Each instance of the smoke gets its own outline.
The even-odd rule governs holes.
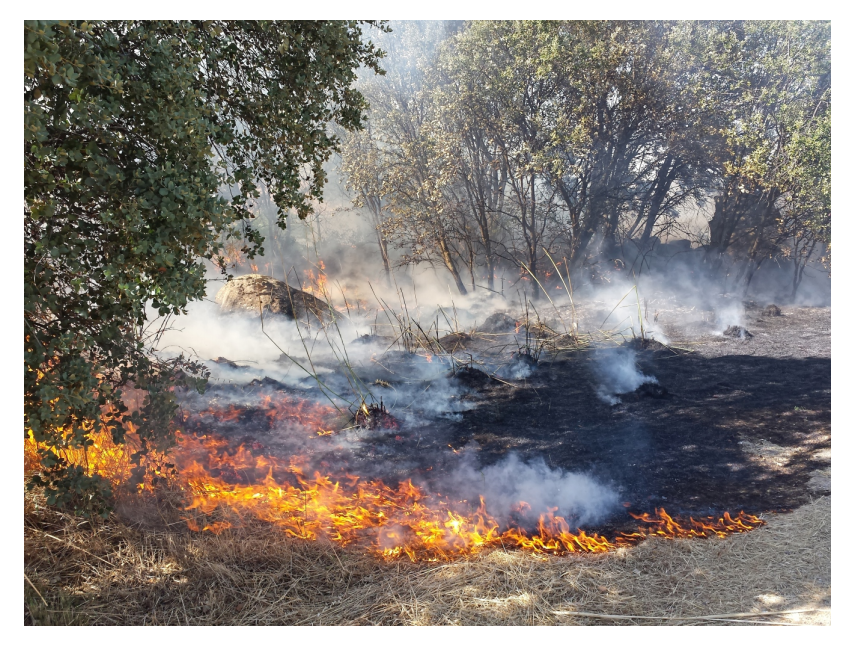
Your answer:
[[[715,334],[721,334],[727,328],[731,326],[738,326],[745,327],[745,314],[743,305],[739,302],[733,302],[727,305],[721,305],[715,311]]]
[[[593,356],[593,370],[598,382],[597,395],[603,401],[611,405],[619,403],[617,396],[636,390],[641,384],[649,382],[657,383],[657,379],[642,373],[636,365],[636,352],[630,348],[611,348],[596,350]]]
[[[527,358],[513,359],[500,373],[504,372],[503,375],[508,378],[514,380],[522,380],[528,378],[533,371],[532,363],[529,362]]]
[[[473,407],[456,381],[447,376],[451,369],[448,363],[433,355],[405,351],[388,335],[376,340],[362,340],[373,328],[369,317],[354,315],[326,328],[314,323],[310,326],[281,317],[265,316],[261,322],[259,315],[248,313],[221,314],[216,304],[205,301],[190,304],[187,314],[176,316],[156,348],[164,355],[187,354],[202,360],[210,371],[210,383],[216,387],[243,386],[262,381],[300,395],[324,401],[330,396],[338,406],[356,408],[364,398],[369,402],[383,402],[389,411],[410,429],[437,419],[460,419],[462,412]],[[438,313],[417,307],[415,315],[424,323]],[[388,332],[386,317],[382,317],[381,331]]]
[[[603,520],[618,506],[618,495],[614,490],[586,474],[570,472],[548,466],[540,456],[526,461],[513,453],[492,465],[480,466],[473,441],[462,453],[461,461],[442,484],[457,498],[464,498],[473,502],[481,496],[485,499],[487,511],[502,524],[518,524],[527,528],[535,524],[542,513],[553,512],[576,525],[588,526]]]

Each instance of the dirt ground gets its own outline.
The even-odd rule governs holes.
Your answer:
[[[25,508],[25,624],[488,624],[829,624],[831,584],[830,519],[831,433],[830,308],[782,308],[780,316],[763,316],[763,308],[751,307],[745,320],[751,338],[743,340],[717,334],[715,319],[696,309],[685,322],[682,311],[667,325],[662,311],[653,320],[663,326],[670,344],[637,349],[636,363],[668,393],[659,397],[624,394],[615,406],[600,401],[593,384],[592,349],[570,350],[542,360],[528,378],[518,381],[467,385],[464,394],[477,403],[457,420],[364,437],[358,457],[398,477],[438,481],[440,472],[450,470],[462,447],[475,452],[484,466],[514,451],[524,457],[541,456],[551,467],[587,472],[616,489],[631,506],[594,529],[604,534],[633,526],[628,510],[641,512],[663,507],[674,514],[711,515],[742,510],[766,518],[767,526],[722,540],[647,540],[636,547],[603,554],[554,557],[498,549],[446,563],[383,562],[367,554],[288,539],[272,527],[255,522],[219,535],[190,533],[166,512],[157,523],[142,526],[127,515],[94,525],[46,510],[30,495]]]

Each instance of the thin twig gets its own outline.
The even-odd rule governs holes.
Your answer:
[[[48,603],[37,588],[28,577],[24,572],[24,577],[26,581],[33,589],[46,606],[50,605]]]

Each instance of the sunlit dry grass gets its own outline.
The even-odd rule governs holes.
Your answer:
[[[605,624],[830,623],[830,497],[821,497],[789,514],[767,516],[767,526],[722,540],[667,540],[651,538],[637,546],[603,554],[554,557],[497,549],[448,563],[383,562],[370,555],[325,544],[288,539],[272,527],[258,523],[218,535],[189,533],[180,525],[140,529],[116,519],[93,526],[39,507],[37,497],[28,496],[25,508],[25,574],[25,622],[40,624],[286,624],[482,625],[499,624]],[[616,618],[611,615],[674,618],[812,608],[824,609],[816,612],[712,620]],[[571,614],[576,611],[605,617]]]

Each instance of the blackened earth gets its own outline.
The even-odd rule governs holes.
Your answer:
[[[471,385],[468,394],[478,403],[458,421],[444,420],[423,428],[362,436],[358,467],[374,464],[385,480],[411,478],[439,489],[441,477],[450,471],[466,449],[475,451],[482,466],[491,464],[513,452],[526,459],[541,457],[553,468],[588,473],[617,490],[625,507],[598,530],[614,530],[632,523],[627,511],[642,512],[661,507],[674,514],[705,516],[742,510],[751,513],[791,510],[813,499],[810,482],[818,470],[828,469],[831,427],[830,308],[783,308],[780,316],[763,316],[757,307],[747,315],[747,326],[754,338],[744,341],[713,334],[710,326],[694,325],[679,333],[668,328],[679,348],[637,348],[637,364],[644,373],[655,377],[666,394],[626,394],[613,406],[597,397],[589,351],[576,351],[552,361],[541,361],[527,380],[495,385]]]
[[[315,456],[314,466],[332,476],[350,473],[363,478],[380,478],[390,485],[409,478],[431,492],[452,493],[446,484],[462,458],[475,457],[479,466],[488,466],[513,453],[526,460],[541,458],[552,468],[589,474],[619,492],[621,506],[604,525],[582,527],[608,533],[635,525],[628,512],[649,512],[662,507],[674,515],[708,516],[743,511],[755,514],[793,509],[828,491],[811,483],[824,477],[817,472],[829,469],[831,380],[829,308],[783,308],[778,315],[754,306],[743,317],[752,339],[724,336],[708,315],[689,323],[679,316],[663,328],[671,344],[639,339],[622,348],[634,348],[639,369],[658,381],[621,395],[614,406],[597,394],[590,348],[550,357],[546,352],[525,380],[501,381],[475,368],[460,368],[450,377],[460,384],[460,395],[475,404],[458,417],[376,430],[364,430],[308,440],[308,448]],[[234,448],[246,434],[274,454],[274,443],[264,443],[267,418],[262,412],[246,412],[242,421],[232,427]],[[418,357],[391,350],[382,361],[396,371]],[[405,395],[430,393],[415,384],[394,379],[382,384],[406,389]],[[332,446],[343,435],[350,435],[353,448]],[[258,380],[257,389],[279,389],[275,381]]]

